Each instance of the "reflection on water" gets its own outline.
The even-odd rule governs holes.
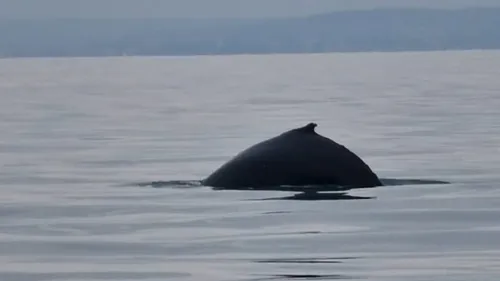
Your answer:
[[[323,185],[319,186],[275,186],[252,188],[254,187],[242,188],[212,188],[215,190],[224,191],[222,190],[259,191],[271,191],[294,192],[298,194],[288,196],[258,199],[250,199],[253,200],[298,200],[309,201],[332,200],[360,200],[373,199],[376,197],[368,196],[353,196],[342,191],[346,191],[356,189],[369,189],[367,188],[354,188],[335,185]],[[186,181],[179,180],[175,181],[157,181],[131,184],[143,187],[164,188],[170,188],[175,189],[204,187],[200,181]],[[449,182],[437,180],[419,179],[396,179],[382,178],[381,180],[385,186],[399,186],[403,187],[409,185],[429,185],[450,184]],[[370,190],[377,187],[369,187]]]
[[[302,274],[284,274],[282,275],[274,275],[273,277],[258,279],[252,279],[256,281],[277,280],[345,280],[356,279],[348,276],[338,275],[324,275]]]
[[[353,196],[346,193],[324,193],[308,192],[304,192],[306,193],[301,193],[290,196],[270,198],[260,199],[261,200],[297,200],[310,201],[331,200],[356,200],[373,199],[376,197]]]
[[[333,258],[287,258],[277,259],[259,260],[255,262],[260,263],[282,263],[286,264],[290,263],[295,264],[300,264],[304,263],[309,264],[314,264],[318,263],[323,264],[335,264],[342,263],[343,259],[344,260],[358,259],[355,257],[337,257]]]
[[[278,264],[291,265],[296,267],[296,271],[300,271],[300,266],[303,265],[309,266],[318,265],[328,265],[341,264],[349,260],[360,259],[357,257],[336,257],[332,258],[279,258],[263,260],[257,260],[256,263],[273,264]],[[276,274],[266,277],[262,278],[250,279],[253,280],[347,280],[360,279],[353,276],[338,274],[331,274],[323,273],[325,274],[301,273],[303,274],[298,273],[294,274],[289,273],[287,274]],[[310,271],[309,269],[304,271]]]

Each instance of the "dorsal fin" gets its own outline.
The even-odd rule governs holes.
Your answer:
[[[315,130],[315,129],[317,126],[317,124],[312,122],[308,124],[303,127],[297,129],[295,130],[300,131],[306,133],[316,133]]]

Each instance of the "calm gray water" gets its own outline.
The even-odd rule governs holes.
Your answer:
[[[210,280],[219,281],[250,280],[498,280],[500,276],[500,52],[490,51],[459,52],[249,56],[163,58],[0,59],[0,201],[0,281],[80,280]],[[286,200],[291,193],[275,191],[215,191],[207,187],[183,186],[153,187],[136,183],[196,180],[203,178],[235,154],[257,142],[311,122],[318,122],[317,132],[342,143],[362,157],[381,177],[450,180],[448,185],[403,185],[351,191],[346,195],[372,197],[364,200]]]

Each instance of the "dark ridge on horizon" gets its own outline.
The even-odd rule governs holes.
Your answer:
[[[325,53],[329,52],[404,51],[466,50],[477,49],[500,49],[500,7],[476,8],[380,8],[339,11],[308,16],[284,18],[250,19],[227,19],[222,18],[206,19],[164,19],[158,18],[144,19],[0,19],[0,57],[68,57],[137,55],[141,56],[251,54],[290,53]]]

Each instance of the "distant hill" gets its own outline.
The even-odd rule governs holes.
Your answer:
[[[415,9],[384,9],[336,12],[300,18],[247,20],[227,19],[223,20],[115,19],[0,20],[0,57],[67,56],[163,55],[239,54],[244,53],[299,53],[418,50],[500,49],[500,8],[471,8],[456,10]]]

